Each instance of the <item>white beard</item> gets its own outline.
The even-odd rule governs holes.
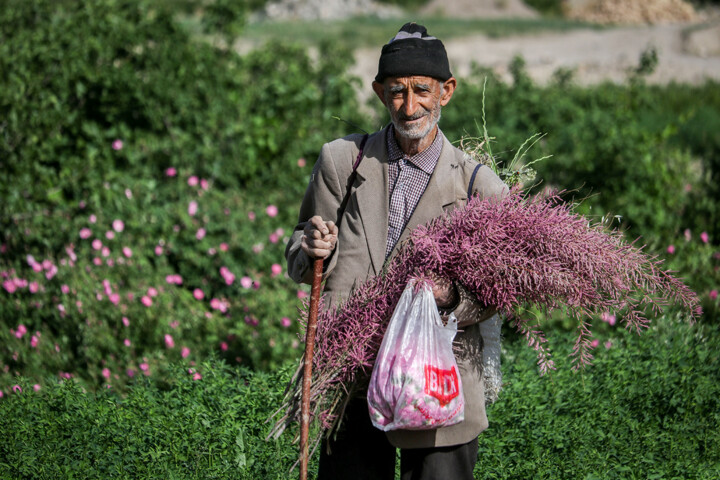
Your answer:
[[[437,107],[425,114],[428,117],[427,122],[424,127],[422,125],[406,126],[402,125],[398,115],[394,115],[390,112],[391,117],[395,130],[400,137],[415,140],[423,139],[429,134],[430,134],[438,123],[441,116],[441,107],[438,103]]]

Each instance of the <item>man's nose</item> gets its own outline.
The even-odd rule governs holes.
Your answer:
[[[415,95],[411,90],[405,96],[403,104],[403,113],[407,116],[411,116],[417,111],[418,105],[417,99]]]

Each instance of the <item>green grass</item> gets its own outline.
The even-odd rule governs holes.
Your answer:
[[[559,369],[549,377],[539,377],[535,363],[535,352],[518,337],[508,332],[503,347],[504,389],[498,401],[487,409],[491,427],[481,434],[475,479],[506,479],[720,479],[720,335],[715,323],[702,323],[692,326],[669,318],[655,319],[651,328],[639,335],[606,325],[596,331],[595,365],[580,373],[571,372],[568,358],[573,332],[548,331]],[[272,373],[252,372],[211,360],[198,366],[203,378],[195,382],[184,367],[173,368],[165,380],[139,378],[124,396],[109,390],[87,392],[74,382],[50,383],[38,392],[33,392],[31,381],[16,379],[24,393],[8,393],[0,402],[0,478],[179,478],[275,479],[296,478],[297,472],[288,473],[297,457],[297,444],[292,443],[295,427],[275,441],[265,441],[272,423],[266,421],[279,405],[294,363]],[[310,478],[315,478],[317,455],[310,462]]]

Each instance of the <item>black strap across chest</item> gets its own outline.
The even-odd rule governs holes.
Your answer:
[[[359,152],[353,166],[352,172],[348,179],[346,187],[346,193],[340,206],[340,207],[336,224],[339,229],[342,222],[343,215],[350,197],[351,192],[351,188],[355,181],[357,174],[357,169],[363,158],[364,147],[369,135],[365,134],[359,146]]]

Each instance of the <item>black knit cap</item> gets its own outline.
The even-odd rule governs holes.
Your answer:
[[[381,82],[388,77],[417,76],[427,76],[435,78],[444,82],[452,77],[445,47],[440,40],[427,34],[426,27],[414,23],[405,23],[396,36],[383,46],[379,62],[378,72],[374,80]]]

